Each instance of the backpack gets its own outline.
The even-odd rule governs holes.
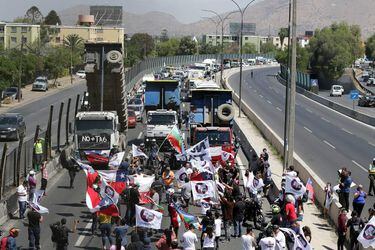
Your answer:
[[[8,236],[4,237],[1,239],[0,246],[0,250],[6,250],[8,249],[7,245],[8,241],[8,237],[6,237]]]
[[[50,225],[50,226],[52,233],[51,240],[56,243],[61,239],[62,235],[62,228],[59,222],[57,222],[55,223]]]
[[[362,227],[359,219],[352,221],[351,226],[350,224],[351,234],[356,238],[358,237],[362,229]]]

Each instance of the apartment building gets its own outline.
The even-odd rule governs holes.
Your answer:
[[[268,37],[263,36],[243,35],[242,39],[242,43],[243,45],[248,44],[254,44],[257,51],[259,52],[261,43],[264,43],[268,41]],[[207,35],[203,35],[202,39],[203,43],[208,44],[210,44],[214,46],[217,46],[221,44],[221,35],[217,35],[205,34]],[[238,45],[240,39],[238,35],[224,35],[223,38],[223,42],[224,44],[233,43],[237,43]]]
[[[30,45],[40,40],[40,25],[36,25],[19,23],[8,23],[0,22],[0,46],[3,46],[4,49],[20,48],[22,42],[27,45]]]

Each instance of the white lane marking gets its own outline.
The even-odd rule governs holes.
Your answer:
[[[327,119],[323,117],[321,117],[321,119],[329,123],[331,122]]]
[[[306,111],[310,112],[308,113],[313,113],[313,111],[307,108],[306,107]]]
[[[352,162],[366,172],[368,172],[368,170],[358,163],[356,161],[352,160]]]
[[[268,100],[267,101],[268,103],[272,105],[272,102]]]
[[[323,142],[334,149],[336,149],[334,145],[331,144],[325,140],[323,140]]]
[[[80,235],[77,240],[75,244],[75,247],[79,247],[83,241],[85,237],[85,235]],[[92,225],[91,219],[89,223],[88,222],[85,228],[84,232],[88,231],[88,229],[90,229]]]
[[[374,147],[375,147],[375,144],[370,142],[368,142],[368,144]]]
[[[353,133],[343,128],[341,130],[352,135],[353,135]]]
[[[313,133],[311,132],[313,131],[308,128],[304,126],[305,131],[306,129],[309,133]]]
[[[281,112],[283,110],[281,108],[277,107],[276,108],[277,110]]]
[[[140,132],[138,136],[137,135],[137,139],[141,139],[141,138],[143,134],[143,132]]]
[[[263,98],[262,94],[261,96],[260,94],[259,97]]]

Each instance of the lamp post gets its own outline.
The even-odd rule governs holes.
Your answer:
[[[221,26],[221,40],[220,59],[221,63],[220,76],[220,82],[222,85],[223,79],[223,55],[224,45],[223,41],[224,37],[224,22],[228,19],[229,19],[232,14],[237,12],[239,11],[235,11],[228,13],[223,19],[216,11],[204,9],[201,11],[209,12],[215,15],[220,20]],[[216,39],[216,43],[217,45],[217,41]]]
[[[255,0],[250,1],[244,8],[241,8],[239,4],[234,0],[230,0],[238,7],[238,9],[241,15],[241,19],[240,36],[240,59],[240,70],[239,89],[239,113],[238,117],[241,117],[242,91],[242,54],[243,50],[242,45],[243,41],[243,30],[244,14],[249,5],[255,1]]]

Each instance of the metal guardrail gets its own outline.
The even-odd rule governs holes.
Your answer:
[[[310,90],[312,85],[311,83],[310,74],[309,74],[302,72],[297,72],[297,83],[296,81],[297,86],[302,88],[306,90]],[[289,72],[288,68],[284,65],[280,65],[280,76],[281,74],[282,78],[287,79]]]

